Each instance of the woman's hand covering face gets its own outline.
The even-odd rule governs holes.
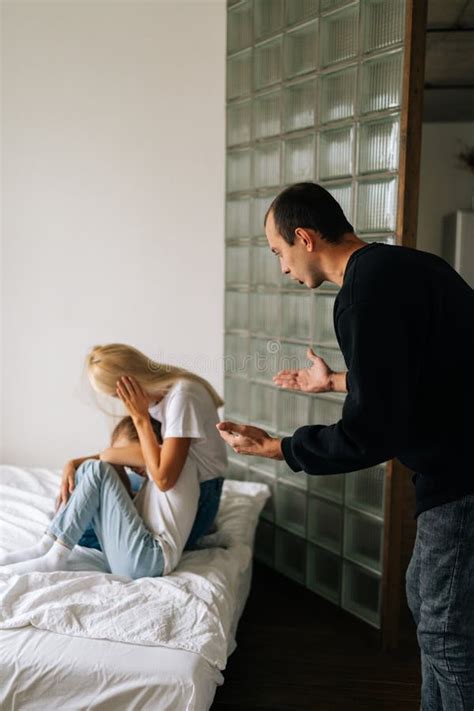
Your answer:
[[[117,394],[124,404],[129,414],[134,420],[141,417],[148,417],[149,397],[145,392],[138,381],[131,376],[122,376],[117,382]]]

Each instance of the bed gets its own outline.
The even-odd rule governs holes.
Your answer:
[[[216,532],[199,540],[200,550],[184,552],[178,567],[170,576],[137,580],[109,574],[102,552],[77,546],[70,557],[67,571],[10,576],[0,574],[0,708],[4,711],[49,711],[54,709],[108,711],[205,711],[211,707],[217,686],[221,685],[227,658],[234,650],[236,629],[250,590],[254,537],[259,514],[270,494],[268,486],[257,483],[225,480]],[[52,515],[62,472],[39,468],[0,466],[0,550],[7,551],[35,544]]]

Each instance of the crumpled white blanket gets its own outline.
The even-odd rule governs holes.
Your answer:
[[[227,548],[213,547],[184,553],[179,565],[172,574],[161,578],[143,578],[136,580],[95,570],[77,570],[81,562],[76,557],[75,570],[70,571],[9,576],[0,569],[0,628],[12,628],[30,625],[42,629],[69,635],[188,650],[202,655],[207,661],[221,670],[225,669],[229,648],[229,636],[236,605],[239,578],[251,561],[254,534],[259,514],[270,494],[267,485],[250,482],[225,481],[217,525],[217,533],[201,539],[201,545],[227,545]],[[5,521],[13,536],[16,519],[21,524],[25,511],[25,485],[45,471],[1,466],[0,471],[0,516],[1,543],[5,543]],[[49,480],[54,498],[58,491],[60,473],[48,472],[49,476],[42,479],[42,486]],[[47,485],[43,497],[36,496],[35,503],[41,510],[41,504],[52,507]],[[37,540],[44,529],[45,515],[36,514]],[[14,545],[3,546],[7,551],[34,543],[31,538],[19,545],[18,536]],[[4,509],[2,498],[2,486],[8,487],[8,502]],[[87,551],[86,555],[103,556],[97,551]],[[74,553],[86,550],[76,546]],[[26,507],[31,507],[31,497]]]

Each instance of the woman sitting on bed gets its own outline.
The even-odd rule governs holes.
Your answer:
[[[215,426],[218,421],[217,409],[223,402],[207,381],[184,369],[156,363],[134,348],[121,343],[94,347],[87,359],[87,371],[92,386],[98,391],[122,400],[135,426],[139,440],[120,447],[115,446],[81,463],[76,472],[69,466],[64,471],[60,495],[62,503],[39,544],[35,547],[0,557],[0,565],[12,563],[7,570],[13,574],[37,571],[48,572],[67,568],[67,559],[91,521],[111,573],[133,578],[162,576],[173,572],[196,524],[213,519],[217,510],[227,459],[225,445]],[[148,479],[132,501],[114,466],[142,467],[144,462]],[[163,445],[159,443],[149,416],[161,422]]]

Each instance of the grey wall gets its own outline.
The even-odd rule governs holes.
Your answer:
[[[470,172],[458,161],[457,154],[461,151],[463,144],[474,145],[474,123],[453,123],[424,123],[422,130],[422,143],[417,245],[422,250],[440,254],[441,248],[442,220],[445,215],[458,209],[471,209],[474,196],[474,173]]]
[[[3,131],[2,140],[3,214],[2,287],[3,346],[2,351],[3,463],[61,467],[67,458],[90,454],[105,446],[110,424],[90,399],[81,374],[85,355],[92,345],[114,341],[129,342],[156,359],[183,364],[205,376],[222,392],[224,260],[224,176],[225,0],[129,2],[3,2]]]

